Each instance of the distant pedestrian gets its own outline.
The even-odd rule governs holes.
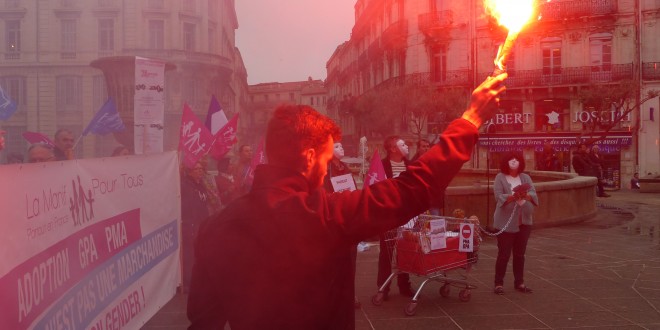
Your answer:
[[[55,144],[54,153],[56,160],[70,160],[75,158],[73,149],[75,141],[74,136],[71,130],[64,128],[56,131],[53,142]]]
[[[8,164],[23,163],[24,161],[24,155],[18,152],[10,152],[7,156],[7,162]]]
[[[236,181],[232,173],[230,173],[229,167],[230,163],[230,159],[226,157],[217,161],[216,167],[218,171],[218,175],[215,177],[215,181],[221,206],[223,208],[230,204],[234,200],[238,197],[238,189]]]
[[[411,162],[416,160],[430,149],[431,145],[430,141],[426,139],[421,139],[417,141],[416,145],[417,149],[415,155],[411,158]]]
[[[353,178],[352,173],[347,164],[341,161],[345,154],[342,143],[340,142],[335,142],[333,150],[333,158],[328,162],[327,173],[324,179],[324,188],[328,193],[332,193],[336,192],[336,188],[333,182],[333,178],[346,176],[346,175],[350,176],[350,181],[346,184],[345,189],[351,191],[356,190],[356,184]],[[352,249],[351,256],[353,278],[355,278],[356,272],[357,245]],[[360,308],[361,304],[356,295],[354,303],[355,308]]]
[[[409,152],[408,146],[403,139],[398,136],[389,136],[384,141],[383,146],[386,152],[386,157],[381,160],[387,178],[397,178],[402,173],[406,171],[409,164],[408,156]],[[385,284],[392,272],[392,261],[394,248],[395,238],[397,234],[397,229],[379,234],[380,243],[380,247],[378,263],[377,284],[379,289]],[[407,297],[412,297],[415,291],[412,287],[408,273],[399,273],[397,276],[397,284],[400,294]],[[389,281],[383,291],[385,300],[389,299],[390,283]]]
[[[552,145],[548,143],[544,143],[543,150],[537,162],[537,169],[543,171],[557,171],[557,172],[561,171],[561,164]]]
[[[640,189],[639,175],[640,174],[636,172],[631,179],[630,184],[631,189]]]
[[[123,146],[119,146],[115,148],[112,153],[111,156],[115,157],[118,156],[123,156],[130,155],[130,151],[127,147]]]
[[[209,217],[209,211],[207,205],[209,199],[209,195],[206,187],[203,182],[203,178],[205,170],[201,162],[197,161],[192,168],[184,167],[181,182],[181,230],[182,234],[181,243],[182,253],[183,285],[182,290],[185,294],[189,291],[191,280],[194,256],[194,241],[197,236],[199,228],[203,220]]]
[[[599,177],[598,172],[598,166],[594,164],[588,152],[588,148],[586,144],[581,143],[576,150],[573,155],[572,164],[575,171],[581,176],[589,176],[597,178],[597,197],[610,197],[610,195],[604,192],[603,181]]]
[[[591,162],[593,167],[593,171],[598,179],[598,197],[610,197],[610,195],[604,192],[604,185],[605,181],[604,176],[604,169],[605,165],[603,157],[600,153],[600,149],[598,145],[591,146],[591,151],[587,153]]]
[[[252,169],[253,148],[249,145],[241,145],[239,148],[238,159],[232,171],[233,176],[238,188],[237,192],[239,196],[243,195],[249,192],[251,186],[250,173]]]
[[[6,131],[0,129],[0,151],[2,151],[5,147],[5,139]]]
[[[35,163],[55,161],[57,160],[54,154],[53,148],[49,145],[44,143],[37,143],[31,145],[28,149],[28,163]]]

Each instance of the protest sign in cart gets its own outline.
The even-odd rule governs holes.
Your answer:
[[[421,291],[428,282],[433,281],[443,283],[438,293],[445,298],[449,296],[451,286],[460,287],[459,296],[460,301],[469,301],[471,297],[471,290],[477,287],[467,281],[467,273],[477,261],[480,238],[478,220],[426,215],[420,215],[396,230],[390,231],[386,234],[386,247],[391,247],[388,251],[392,261],[392,272],[386,281],[379,289],[378,293],[372,297],[372,303],[377,306],[381,305],[385,297],[385,291],[389,283],[397,274],[406,273],[425,278],[404,310],[406,315],[411,316],[415,314],[419,296]],[[453,270],[464,270],[464,274],[449,275]]]

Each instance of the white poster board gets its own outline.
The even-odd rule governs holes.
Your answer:
[[[332,184],[334,192],[349,191],[353,191],[357,189],[353,178],[351,174],[346,174],[338,176],[332,177],[331,176],[330,180]]]
[[[135,62],[135,85],[134,108],[134,146],[135,154],[140,154],[159,153],[163,151],[164,131],[164,113],[165,79],[164,75],[165,69],[165,62],[149,58],[136,57]]]
[[[440,219],[436,220],[432,220],[429,222],[430,226],[430,232],[428,236],[430,240],[430,246],[431,250],[435,250],[442,249],[446,248],[446,223],[445,219]]]

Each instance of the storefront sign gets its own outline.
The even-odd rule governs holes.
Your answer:
[[[526,124],[530,123],[530,119],[531,115],[530,113],[498,113],[493,116],[493,118],[486,122],[485,125],[489,125],[496,124],[494,125],[513,124]]]
[[[535,151],[542,151],[544,143],[549,143],[557,151],[568,151],[576,144],[577,134],[547,135],[531,135],[493,134],[488,135],[484,134],[479,139],[479,146],[483,147],[487,147],[490,152],[504,152],[508,151],[521,150],[525,148],[534,148]],[[632,145],[632,140],[631,133],[627,132],[608,133],[605,139],[600,140],[594,143],[601,147],[601,152],[611,152],[620,151],[622,147],[628,146]]]
[[[610,111],[581,111],[575,112],[572,122],[574,123],[579,122],[583,123],[587,123],[595,121],[604,122],[614,122],[619,115],[620,117],[622,112],[614,110]],[[631,122],[631,113],[629,113],[621,119],[622,122]]]

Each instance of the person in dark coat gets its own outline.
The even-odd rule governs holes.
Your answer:
[[[603,157],[600,153],[600,149],[598,145],[593,145],[590,152],[587,153],[588,157],[591,162],[593,167],[593,171],[598,179],[598,197],[610,197],[610,194],[605,193],[604,188],[604,170],[605,166]]]
[[[209,213],[207,205],[209,196],[206,186],[202,181],[205,174],[205,169],[202,163],[198,161],[192,168],[184,168],[181,183],[181,199],[182,239],[181,246],[182,250],[183,286],[182,291],[185,293],[189,291],[192,274],[194,255],[194,242],[201,224],[205,219],[209,217]]]
[[[381,160],[383,165],[384,171],[387,178],[396,178],[408,168],[409,164],[407,157],[409,153],[408,147],[403,139],[398,136],[390,136],[385,139],[383,146],[386,152],[386,157]],[[392,272],[392,260],[394,249],[395,238],[397,234],[396,229],[379,234],[379,257],[378,262],[377,285],[379,289],[385,284]],[[409,274],[400,272],[397,276],[397,284],[400,294],[411,298],[414,294],[409,278]],[[385,300],[389,299],[390,283],[389,281],[383,290]]]
[[[350,169],[347,164],[341,161],[345,154],[342,143],[336,142],[334,145],[333,156],[328,164],[327,173],[324,179],[324,187],[327,193],[331,193],[338,192],[332,182],[332,178],[347,175],[351,175],[350,182],[345,186],[352,186],[347,190],[354,190],[357,188]],[[355,278],[356,270],[357,246],[352,249],[351,258],[353,279]],[[354,304],[355,308],[360,308],[361,304],[356,295]]]
[[[561,164],[552,145],[548,143],[544,143],[543,150],[540,156],[537,165],[537,169],[543,171],[557,171],[557,172],[561,171]]]
[[[503,83],[507,73],[490,77],[473,92],[471,104],[461,118],[452,122],[440,138],[440,142],[397,178],[384,180],[360,190],[328,194],[322,187],[328,164],[333,154],[333,142],[340,137],[340,130],[329,118],[304,105],[282,105],[275,110],[267,128],[265,149],[270,163],[257,166],[253,185],[249,193],[237,199],[219,214],[203,224],[196,242],[192,285],[187,306],[191,329],[222,329],[227,320],[232,330],[253,329],[351,329],[355,328],[354,311],[354,284],[351,268],[351,251],[357,242],[406,223],[409,219],[427,209],[432,195],[445,188],[471,155],[478,138],[478,127],[493,115],[497,96],[505,90]]]
[[[610,195],[605,193],[603,183],[599,176],[599,171],[600,165],[593,162],[589,154],[589,150],[586,144],[579,144],[577,149],[573,156],[572,163],[574,170],[581,176],[589,176],[597,178],[597,197],[610,197]]]

